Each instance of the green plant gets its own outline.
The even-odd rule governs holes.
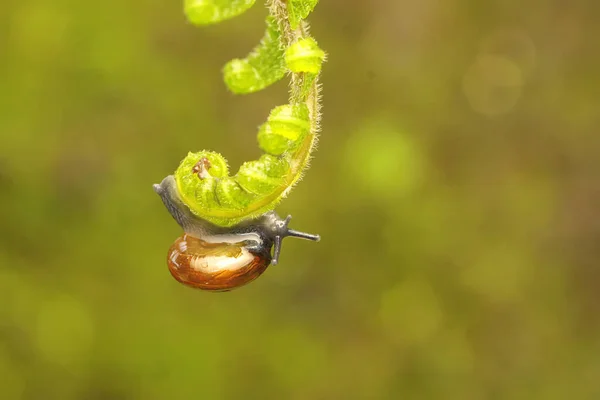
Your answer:
[[[266,32],[259,45],[245,58],[229,61],[224,68],[224,80],[228,88],[236,94],[247,94],[261,90],[281,80],[288,73],[290,77],[290,92],[288,104],[275,107],[270,113],[266,122],[259,128],[258,143],[264,154],[257,160],[244,162],[235,175],[230,176],[227,162],[221,154],[206,150],[189,153],[180,164],[174,175],[178,194],[182,202],[198,217],[218,226],[229,227],[259,216],[274,209],[298,181],[307,167],[316,142],[319,126],[320,114],[318,77],[326,54],[309,34],[306,19],[319,0],[267,0],[268,16],[266,20]],[[256,0],[185,0],[185,11],[189,20],[196,25],[214,24],[241,14],[252,6]]]

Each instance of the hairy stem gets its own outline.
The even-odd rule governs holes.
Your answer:
[[[290,88],[290,103],[295,104],[305,102],[309,110],[310,128],[310,133],[294,155],[293,160],[299,164],[295,167],[301,171],[306,168],[310,160],[310,156],[316,144],[318,131],[320,126],[320,86],[318,82],[319,74],[313,75],[309,75],[303,72],[297,73],[291,71]],[[287,0],[267,0],[267,6],[270,13],[276,20],[282,35],[282,44],[284,48],[288,48],[294,43],[302,39],[309,37],[309,23],[302,20],[297,28],[293,29],[290,23],[290,19],[287,6]],[[288,190],[301,178],[301,173],[296,173],[294,178],[290,183]],[[306,94],[303,94],[303,90],[308,82],[310,86]]]

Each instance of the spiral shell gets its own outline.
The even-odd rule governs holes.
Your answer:
[[[212,291],[228,291],[242,286],[256,279],[266,270],[272,260],[269,253],[265,251],[255,254],[248,250],[243,241],[213,243],[185,234],[176,239],[168,251],[167,264],[171,275],[182,284],[195,288]]]

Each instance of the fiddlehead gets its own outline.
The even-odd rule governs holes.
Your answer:
[[[213,234],[222,235],[228,232],[247,232],[263,231],[263,242],[275,246],[273,264],[277,261],[281,238],[291,235],[318,241],[318,237],[287,230],[289,219],[281,220],[272,211],[301,177],[307,166],[316,142],[320,117],[318,78],[325,55],[313,38],[309,36],[306,19],[319,0],[267,0],[269,15],[266,20],[266,31],[260,43],[246,58],[229,61],[223,70],[225,84],[235,94],[246,94],[261,90],[282,79],[287,73],[290,77],[290,94],[288,103],[274,108],[258,131],[258,145],[264,153],[258,160],[244,162],[235,175],[230,175],[227,162],[219,153],[208,151],[190,152],[180,164],[173,176],[169,176],[155,188],[171,213],[188,234],[200,239]],[[241,14],[254,4],[254,0],[185,0],[185,12],[191,22],[198,25],[214,24]],[[261,229],[247,228],[258,225]]]
[[[318,86],[317,79],[325,54],[308,34],[308,26],[304,20],[316,5],[317,0],[269,0],[267,4],[269,11],[266,32],[261,42],[246,58],[232,60],[224,67],[224,81],[233,93],[244,94],[263,89],[283,78],[286,72],[291,72],[290,104],[277,107],[271,112],[266,123],[259,128],[258,138],[259,146],[266,154],[257,160],[244,163],[235,175],[229,177],[226,160],[218,153],[203,151],[189,154],[181,163],[175,174],[178,189],[183,201],[195,215],[219,226],[232,226],[244,220],[257,217],[266,212],[272,210],[298,180],[306,166],[315,143],[319,123]],[[240,14],[252,5],[253,1],[227,0],[187,0],[186,11],[191,22],[198,24],[211,24]],[[202,176],[194,171],[194,166],[200,163],[205,165]]]

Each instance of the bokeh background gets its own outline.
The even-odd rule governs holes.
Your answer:
[[[287,101],[285,82],[254,95],[234,96],[226,91],[219,71],[227,60],[247,53],[263,34],[265,10],[260,4],[243,16],[217,26],[198,28],[186,23],[180,1],[138,0],[2,0],[0,7],[0,399],[28,399],[599,399],[600,391],[600,3],[592,0],[551,1],[477,0],[323,0],[310,18],[313,34],[330,56],[323,70],[324,116],[320,147],[305,178],[277,210],[294,215],[293,228],[322,234],[321,243],[286,240],[281,263],[250,285],[226,294],[205,293],[184,287],[171,278],[165,264],[166,251],[180,231],[152,189],[190,150],[213,149],[223,153],[235,169],[245,160],[257,158],[256,132],[271,108]]]

